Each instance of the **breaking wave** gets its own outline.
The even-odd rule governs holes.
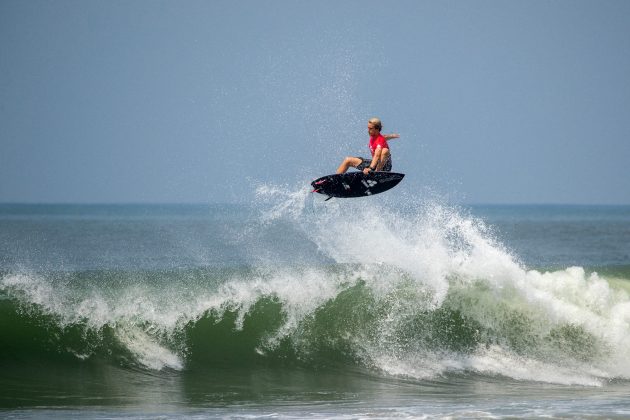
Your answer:
[[[0,355],[4,361],[25,362],[36,358],[61,363],[84,363],[95,360],[148,370],[189,370],[227,366],[292,365],[310,368],[359,366],[378,373],[426,380],[452,374],[477,374],[531,381],[598,386],[610,380],[630,378],[630,300],[626,289],[627,279],[611,279],[577,266],[549,272],[529,269],[493,237],[492,229],[460,209],[434,202],[392,206],[386,199],[374,198],[368,208],[363,200],[334,200],[324,203],[303,190],[261,186],[258,201],[260,212],[251,227],[257,235],[243,234],[245,239],[265,238],[265,252],[256,252],[262,245],[250,242],[252,253],[260,255],[251,266],[162,270],[99,270],[68,272],[5,272],[0,275]],[[278,247],[285,255],[275,260],[273,243],[285,243],[288,239],[308,242],[318,255],[318,263],[310,263],[301,246],[290,247]]]

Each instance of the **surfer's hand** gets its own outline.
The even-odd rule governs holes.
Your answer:
[[[363,171],[364,174],[367,175],[371,172],[372,172],[371,168],[367,167],[369,168],[365,168]]]

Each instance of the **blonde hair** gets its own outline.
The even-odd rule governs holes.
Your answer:
[[[370,118],[368,122],[378,129],[379,133],[381,131],[382,127],[382,123],[380,119],[376,117]]]

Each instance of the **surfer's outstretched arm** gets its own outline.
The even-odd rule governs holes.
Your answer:
[[[401,138],[399,134],[392,133],[394,134],[385,134],[382,136],[386,139],[384,140],[389,140]]]

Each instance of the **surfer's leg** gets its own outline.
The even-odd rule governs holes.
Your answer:
[[[391,154],[390,154],[388,149],[384,149],[381,159],[385,162],[380,170],[383,171],[390,172],[392,169],[392,163]]]
[[[357,157],[346,157],[337,170],[336,174],[344,173],[351,167],[356,167],[362,163],[362,159]]]
[[[362,171],[371,165],[372,159],[368,159],[361,157],[358,158],[361,160],[361,163],[355,167],[357,170]]]

